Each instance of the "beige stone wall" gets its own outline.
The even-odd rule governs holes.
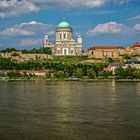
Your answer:
[[[102,50],[104,49],[96,50],[89,50],[88,55],[89,58],[110,58],[108,57],[113,58],[120,58],[120,56],[124,54],[128,54],[130,56],[136,56],[134,55],[140,56],[140,47],[135,47],[131,48],[119,49]]]
[[[50,55],[46,54],[22,54],[15,56],[14,56],[10,53],[0,53],[0,57],[5,58],[10,58],[14,60],[20,61],[24,61],[28,60],[26,61],[31,60],[39,60],[48,59],[52,59],[54,58]]]
[[[11,58],[12,56],[12,54],[10,53],[0,53],[0,58]]]
[[[91,58],[102,58],[100,59],[105,58],[117,58],[115,59],[119,58],[120,54],[119,50],[90,50],[88,54],[88,57]]]

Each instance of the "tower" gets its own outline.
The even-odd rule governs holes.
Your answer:
[[[49,44],[49,39],[48,35],[45,35],[44,40],[44,47],[47,47]]]
[[[56,29],[56,41],[68,41],[72,40],[72,31],[73,31],[69,23],[65,21],[63,21],[59,23]]]

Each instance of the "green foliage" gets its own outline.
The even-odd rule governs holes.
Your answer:
[[[125,69],[121,67],[120,67],[115,70],[115,74],[117,79],[125,79],[126,77]]]
[[[82,78],[84,75],[84,74],[81,68],[79,68],[77,69],[76,70],[74,73],[74,76],[78,78]]]
[[[64,72],[62,71],[56,71],[54,74],[55,79],[56,78],[63,79],[64,77]]]
[[[135,68],[128,67],[124,69],[125,68],[120,67],[118,68],[117,68],[115,72],[116,74],[116,78],[119,79],[128,79],[139,78],[140,77],[139,73],[140,75],[140,70]]]
[[[10,59],[0,58],[0,70],[42,70],[47,69],[51,71],[56,72],[55,74],[55,76],[59,78],[60,77],[70,77],[75,75],[76,77],[80,78],[84,76],[89,76],[89,78],[94,78],[96,74],[94,73],[99,73],[97,72],[104,70],[102,69],[108,66],[108,64],[102,64],[84,63],[75,63],[74,59],[73,62],[73,63],[62,62],[47,60],[49,61],[42,60],[44,61],[38,61],[40,60],[33,61],[21,62],[21,63],[14,61]],[[47,75],[46,78],[48,77],[49,78],[51,76]],[[60,71],[64,73],[58,73],[57,72],[61,72]],[[26,74],[25,75],[26,77]]]
[[[61,62],[69,64],[73,63],[74,64],[78,63],[84,60],[87,60],[89,58],[86,56],[57,56],[55,57],[54,58],[55,63],[56,62],[60,62],[61,64]]]
[[[108,72],[104,71],[103,74],[104,78],[107,79],[108,78],[110,74]]]
[[[17,49],[13,48],[7,48],[4,50],[0,50],[0,53],[8,53],[12,51],[17,51]]]
[[[4,72],[0,72],[0,77],[5,77],[6,76]]]
[[[131,58],[128,54],[124,54],[122,55],[121,55],[123,59],[127,59],[126,60]]]
[[[64,75],[64,77],[68,78],[69,76],[70,78],[70,73],[69,72],[65,72]]]
[[[140,79],[140,69],[136,69],[136,67],[133,72],[133,77],[136,78]]]
[[[91,79],[95,78],[96,74],[94,70],[92,69],[94,68],[91,68],[87,70],[87,76]]]
[[[13,78],[17,78],[21,76],[19,72],[15,71],[16,72],[8,72],[7,75],[8,77]]]
[[[47,54],[51,55],[52,53],[52,52],[51,48],[46,47],[48,48],[42,47],[44,48],[38,48],[40,49],[34,48],[30,50],[25,50],[27,49],[21,50],[21,51],[26,54],[27,53],[36,53]],[[4,50],[0,50],[0,53],[10,53],[12,51],[19,51],[17,49],[13,48],[8,48]],[[14,55],[16,55],[15,53]]]
[[[44,48],[40,48],[38,49],[34,48],[30,50],[25,50],[25,49],[21,51],[24,53],[30,53],[34,54],[38,53],[43,54],[47,54],[51,55],[52,53],[52,52],[51,48],[46,47],[48,48],[42,47]]]
[[[109,63],[111,63],[115,62],[115,60],[109,57],[108,60]]]

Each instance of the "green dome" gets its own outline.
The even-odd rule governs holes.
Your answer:
[[[58,28],[71,28],[70,24],[68,22],[64,21],[63,21],[59,23],[57,27]]]

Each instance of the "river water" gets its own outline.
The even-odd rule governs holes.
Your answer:
[[[61,81],[54,82],[42,81],[0,81],[0,140],[140,140],[140,82],[91,82]]]

